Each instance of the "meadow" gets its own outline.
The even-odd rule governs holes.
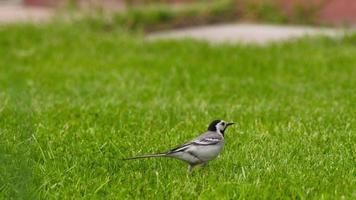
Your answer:
[[[210,45],[204,42],[190,40],[176,41],[146,41],[140,32],[134,32],[98,25],[89,26],[81,23],[51,23],[47,25],[13,25],[0,27],[0,199],[356,199],[356,135],[355,131],[356,103],[356,36],[352,35],[337,39],[323,38],[304,38],[299,40],[265,46],[245,45]],[[196,168],[191,176],[187,175],[187,165],[177,160],[162,158],[122,162],[122,158],[144,153],[164,151],[205,131],[209,123],[216,118],[238,123],[226,132],[226,145],[221,155],[204,168]]]

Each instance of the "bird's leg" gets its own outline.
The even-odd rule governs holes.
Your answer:
[[[188,173],[191,174],[194,166],[189,164],[188,169]]]

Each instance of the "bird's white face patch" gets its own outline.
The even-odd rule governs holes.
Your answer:
[[[220,131],[224,131],[226,129],[227,123],[226,122],[222,120],[223,121],[221,121],[216,125],[216,129],[220,132]]]

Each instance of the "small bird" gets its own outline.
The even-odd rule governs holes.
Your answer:
[[[158,157],[169,157],[178,159],[183,161],[189,164],[188,168],[188,172],[191,173],[194,167],[198,165],[205,165],[211,160],[217,157],[223,148],[224,144],[224,134],[227,127],[235,123],[229,123],[222,120],[214,120],[209,124],[207,131],[194,139],[189,141],[170,150],[162,153],[149,154],[127,158],[123,160],[129,160],[145,158]]]

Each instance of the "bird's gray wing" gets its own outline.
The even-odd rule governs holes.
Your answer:
[[[194,144],[199,145],[213,145],[218,143],[223,140],[223,137],[219,134],[215,132],[214,132],[209,131],[199,136],[191,142]]]
[[[210,132],[210,131],[205,133],[190,141],[176,147],[167,152],[168,153],[173,153],[186,150],[188,148],[192,145],[204,146],[213,145],[214,145],[222,141],[223,137],[219,134],[215,132]]]

